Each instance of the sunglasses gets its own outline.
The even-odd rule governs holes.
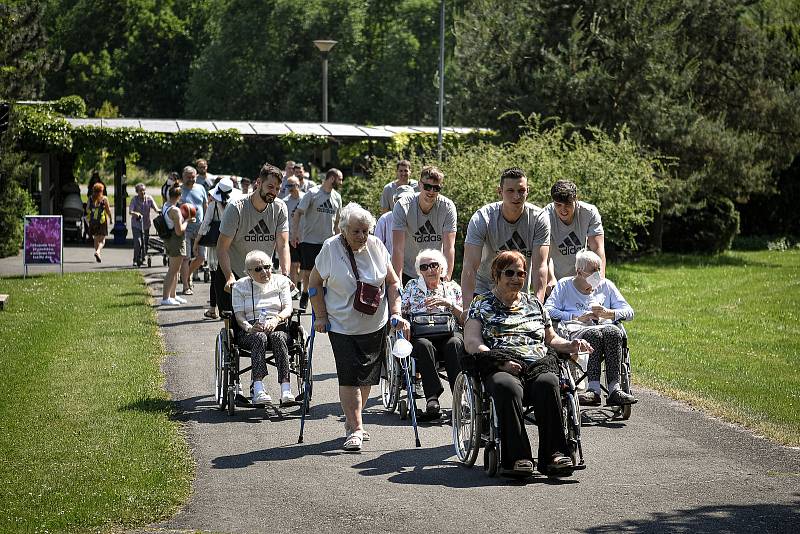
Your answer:
[[[523,270],[518,271],[516,270],[510,269],[506,269],[502,271],[502,274],[509,278],[516,276],[520,278],[525,278],[527,273]]]
[[[257,266],[251,269],[256,273],[260,273],[263,271],[267,271],[268,269],[267,267],[263,266]]]
[[[442,190],[442,186],[438,185],[430,184],[426,183],[422,183],[422,186],[425,191],[430,191],[439,192]]]
[[[435,269],[439,268],[440,264],[437,262],[431,262],[427,264],[420,264],[419,268],[421,272],[425,272],[426,271],[430,268],[431,269]]]

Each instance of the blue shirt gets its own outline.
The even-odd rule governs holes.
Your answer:
[[[184,189],[178,203],[180,205],[187,203],[193,205],[196,209],[196,213],[195,222],[188,225],[187,230],[191,233],[196,233],[204,217],[204,205],[207,200],[207,194],[205,189],[202,185],[195,183],[191,190]]]

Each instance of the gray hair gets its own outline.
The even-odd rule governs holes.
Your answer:
[[[188,165],[183,168],[182,172],[182,176],[185,177],[189,175],[196,177],[197,173],[197,171],[194,166]]]
[[[245,266],[248,270],[253,268],[257,262],[259,262],[264,265],[270,267],[272,266],[272,260],[270,256],[266,254],[263,250],[251,250],[245,257]]]
[[[441,251],[437,249],[423,249],[417,255],[415,261],[415,270],[417,275],[421,275],[420,266],[423,258],[428,258],[439,263],[443,273],[447,273],[448,267],[447,260]]]
[[[339,229],[344,234],[353,220],[354,221],[367,225],[370,232],[374,230],[376,224],[376,220],[370,212],[357,203],[351,202],[341,210],[340,216]]]
[[[135,185],[135,191],[144,190],[146,191],[146,187],[145,184],[140,182]]]
[[[584,272],[595,269],[601,267],[601,259],[596,253],[587,249],[579,251],[576,255],[575,265],[576,271],[580,270]]]

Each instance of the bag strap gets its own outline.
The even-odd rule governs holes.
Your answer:
[[[347,250],[353,272],[357,281],[360,281],[360,279],[353,251],[352,251],[343,235],[340,234],[340,238],[345,249]]]
[[[258,319],[258,317],[256,311],[254,300],[254,284],[252,278],[250,278],[251,292],[251,304],[253,309],[254,319],[254,320]]]

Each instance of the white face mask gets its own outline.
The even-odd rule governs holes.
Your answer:
[[[602,281],[602,277],[599,271],[596,271],[586,278],[586,282],[591,286],[592,290],[595,290],[600,285]]]
[[[270,279],[268,277],[266,282],[262,283],[256,280],[251,278],[252,281],[255,286],[262,290],[266,287]]]

